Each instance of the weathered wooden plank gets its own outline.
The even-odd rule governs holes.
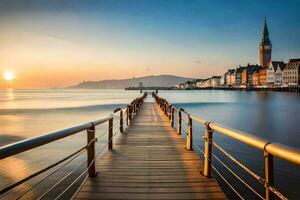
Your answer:
[[[197,187],[184,187],[186,188],[180,187],[176,187],[170,188],[172,187],[164,188],[151,188],[147,187],[139,188],[116,187],[100,187],[100,188],[96,185],[88,185],[81,188],[81,191],[84,192],[111,193],[115,192],[116,193],[146,193],[150,194],[161,193],[199,193],[203,192],[207,193],[212,192],[222,192],[222,190],[217,186],[212,186],[207,188],[199,186]]]
[[[124,183],[104,182],[97,181],[89,182],[91,181],[86,181],[83,187],[89,185],[94,185],[99,187],[124,187],[128,188],[132,187],[137,188],[142,187],[153,188],[157,188],[155,187],[161,188],[186,187],[190,188],[195,187],[210,187],[217,186],[219,185],[215,182],[217,181],[203,182],[188,182],[184,184],[176,182],[166,183],[148,183],[150,182],[144,183]]]
[[[187,151],[185,148],[185,143],[182,137],[175,132],[177,131],[169,126],[170,122],[154,103],[145,103],[135,117],[132,123],[114,144],[114,149],[106,153],[96,164],[96,168],[98,172],[98,176],[92,179],[88,178],[75,196],[75,199],[227,199],[214,178],[208,179],[201,174],[203,162],[193,151]]]
[[[136,194],[126,193],[101,193],[83,192],[79,192],[76,197],[76,199],[161,199],[159,200],[168,199],[219,199],[226,199],[226,198],[223,192],[203,193],[179,193],[175,194],[173,193],[155,194],[143,193],[145,194],[134,193]]]

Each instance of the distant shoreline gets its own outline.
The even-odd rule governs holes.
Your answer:
[[[300,93],[300,87],[209,87],[195,88],[191,88],[181,89],[174,87],[141,87],[143,88],[137,87],[128,87],[124,89],[127,90],[219,90],[238,91],[263,91],[282,92],[287,92]]]

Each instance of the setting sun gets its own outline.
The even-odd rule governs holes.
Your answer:
[[[14,72],[10,70],[6,71],[5,71],[3,75],[4,79],[8,81],[13,80],[15,77]]]

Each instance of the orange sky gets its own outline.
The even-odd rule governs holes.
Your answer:
[[[271,40],[273,44],[272,55],[272,60],[285,60],[292,57],[299,57],[299,13],[296,6],[291,3],[279,3],[277,7],[268,5],[273,3],[240,2],[216,5],[208,1],[149,1],[44,1],[30,0],[32,1],[6,1],[0,2],[0,71],[1,75],[6,70],[13,70],[17,78],[11,82],[4,81],[0,75],[0,88],[12,87],[17,88],[41,88],[66,87],[85,80],[95,80],[129,78],[147,75],[169,74],[197,78],[206,78],[213,75],[221,75],[228,69],[249,63],[254,64],[258,63],[258,49],[265,16],[268,15],[268,22]],[[295,9],[284,16],[277,14],[284,9],[288,10]]]
[[[146,49],[143,52],[136,49],[126,49],[106,44],[99,46],[84,44],[79,41],[68,41],[43,34],[38,34],[21,31],[13,31],[9,30],[2,33],[0,37],[0,43],[2,43],[0,50],[0,70],[2,74],[6,70],[12,70],[16,76],[15,80],[8,82],[2,79],[0,82],[0,88],[10,87],[19,88],[37,88],[64,87],[72,85],[84,80],[98,80],[109,79],[130,78],[134,76],[169,74],[192,77],[211,75],[216,72],[216,67],[210,69],[209,67],[204,70],[203,66],[209,66],[215,63],[198,63],[182,52],[177,50],[170,52],[164,47],[158,47]],[[161,55],[154,52],[162,49]]]

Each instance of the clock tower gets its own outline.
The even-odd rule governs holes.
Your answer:
[[[269,67],[271,60],[272,45],[269,36],[269,31],[268,31],[266,19],[265,20],[264,27],[261,39],[259,48],[260,60],[260,65],[265,68],[265,67]]]

